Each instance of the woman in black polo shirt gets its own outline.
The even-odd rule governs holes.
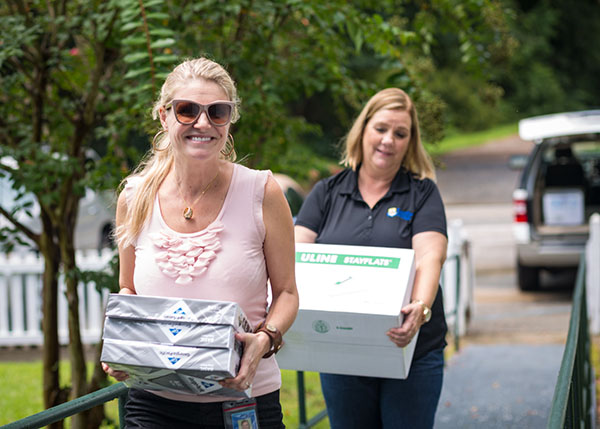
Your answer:
[[[447,328],[445,320],[439,278],[447,248],[446,222],[443,204],[434,180],[434,167],[421,142],[416,110],[409,96],[398,88],[388,88],[374,95],[362,110],[346,137],[342,162],[347,168],[340,173],[317,183],[304,203],[297,217],[295,230],[297,242],[407,248],[415,249],[416,273],[411,302],[401,310],[404,317],[402,325],[389,330],[386,334],[398,347],[405,347],[420,330],[408,378],[403,380],[330,374],[321,374],[321,383],[332,428],[432,428],[441,391],[443,376],[443,352]]]

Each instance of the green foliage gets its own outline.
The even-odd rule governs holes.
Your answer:
[[[520,45],[498,77],[499,83],[505,88],[506,100],[512,107],[514,117],[518,117],[597,107],[597,95],[600,91],[600,81],[597,77],[600,72],[600,53],[594,47],[600,43],[600,4],[592,0],[580,0],[570,3],[557,0],[542,0],[534,2],[519,0],[506,1],[515,12],[510,22],[510,30]]]
[[[42,207],[56,225],[63,223],[72,198],[75,202],[82,196],[94,166],[88,162],[87,148],[91,147],[94,136],[92,131],[101,124],[105,97],[111,91],[109,78],[113,65],[109,59],[114,54],[111,33],[117,11],[111,3],[69,2],[65,10],[53,9],[51,13],[40,13],[48,8],[44,2],[29,2],[29,14],[7,5],[0,7],[0,26],[3,37],[0,53],[0,96],[1,156],[11,156],[17,163],[17,168],[9,171],[16,189],[33,193]]]
[[[113,256],[106,268],[100,271],[84,271],[78,270],[78,278],[85,284],[90,283],[94,283],[97,291],[102,294],[105,289],[110,293],[118,293],[120,288],[119,285],[119,258],[118,253],[115,249]]]
[[[428,97],[433,101],[437,97],[435,114],[431,117],[425,116],[425,120],[432,120],[439,130],[434,135],[443,137],[443,130],[456,129],[468,131],[487,128],[505,120],[499,112],[500,101],[503,95],[502,88],[494,82],[499,71],[514,52],[516,46],[515,37],[511,34],[508,19],[511,12],[501,2],[485,1],[450,1],[436,2],[436,7],[430,14],[423,8],[415,14],[414,25],[421,31],[427,28],[429,45],[423,50],[431,53],[430,63],[422,59],[419,85],[434,95]],[[427,141],[432,142],[440,138],[431,138],[425,124],[424,131]]]
[[[302,143],[304,134],[320,134],[322,125],[308,122],[301,101],[326,92],[342,112],[348,105],[357,110],[367,96],[379,89],[370,77],[364,79],[355,75],[349,64],[356,53],[366,49],[386,58],[398,58],[404,45],[415,37],[412,33],[383,20],[381,16],[365,12],[348,2],[336,0],[331,2],[311,1],[207,1],[184,5],[174,1],[166,3],[170,18],[166,23],[174,32],[173,54],[180,58],[206,55],[225,65],[237,82],[242,102],[242,116],[234,130],[238,154],[247,156],[247,163],[255,167],[286,170],[293,165],[281,156]]]
[[[533,115],[564,110],[560,107],[564,101],[564,95],[555,72],[547,63],[547,59],[553,54],[550,41],[558,23],[558,16],[556,10],[540,4],[527,12],[520,10],[519,2],[515,2],[515,14],[511,24],[515,35],[519,41],[519,48],[511,59],[506,72],[502,75],[500,81],[506,90],[507,98],[516,111],[521,115]]]
[[[129,85],[125,90],[125,95],[134,107],[141,109],[147,109],[158,94],[163,78],[178,61],[178,58],[171,53],[176,43],[174,29],[164,25],[170,18],[164,1],[120,0],[120,5],[123,9],[121,15],[120,30],[122,37],[123,61],[126,65],[127,71],[123,77]]]
[[[498,124],[504,120],[498,109],[504,92],[501,87],[481,80],[474,76],[467,75],[453,69],[439,69],[435,74],[431,84],[430,89],[441,96],[448,107],[444,116],[446,128],[454,128],[466,131],[484,130]]]

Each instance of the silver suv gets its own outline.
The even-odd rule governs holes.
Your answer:
[[[74,235],[76,249],[81,250],[95,249],[99,250],[113,246],[112,232],[115,216],[115,205],[112,192],[95,192],[87,188],[85,194],[80,201],[78,217]],[[41,232],[41,224],[39,219],[40,208],[33,194],[25,193],[20,198],[22,202],[31,204],[28,210],[16,210],[15,203],[20,192],[14,188],[10,177],[0,175],[0,206],[12,213],[16,219],[37,233]],[[0,161],[16,169],[17,163],[11,157],[1,157]],[[0,215],[0,228],[12,226],[9,221]],[[14,250],[20,251],[29,249],[16,243]],[[20,235],[21,241],[28,242],[26,237]]]
[[[519,124],[519,134],[522,139],[537,143],[526,161],[517,188],[513,191],[514,217],[514,231],[517,244],[517,270],[518,284],[521,290],[537,290],[540,286],[540,269],[560,270],[577,266],[589,234],[588,220],[591,214],[600,211],[600,110],[593,110],[540,116],[522,120]]]

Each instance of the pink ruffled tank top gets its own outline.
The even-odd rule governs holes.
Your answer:
[[[254,328],[265,319],[267,304],[267,274],[263,248],[265,233],[262,212],[265,185],[272,172],[253,170],[235,163],[232,180],[221,210],[216,219],[204,230],[193,233],[180,233],[171,229],[162,218],[158,196],[156,197],[150,219],[135,243],[135,257],[134,284],[138,295],[146,295],[230,301],[237,302],[242,308]],[[252,387],[252,396],[258,396],[273,392],[281,387],[281,376],[275,358],[261,359]],[[214,402],[228,400],[222,397],[198,396],[152,391],[158,395],[171,399],[196,402]],[[128,179],[125,189],[126,197],[130,202],[140,178]]]

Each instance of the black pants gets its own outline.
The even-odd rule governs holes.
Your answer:
[[[130,389],[128,401],[126,405],[126,428],[131,429],[135,428],[146,429],[224,429],[222,402],[208,403],[200,403],[170,400],[139,389]],[[279,389],[277,391],[255,398],[257,403],[257,415],[260,429],[281,429],[285,428],[282,421],[283,417],[279,400]]]

